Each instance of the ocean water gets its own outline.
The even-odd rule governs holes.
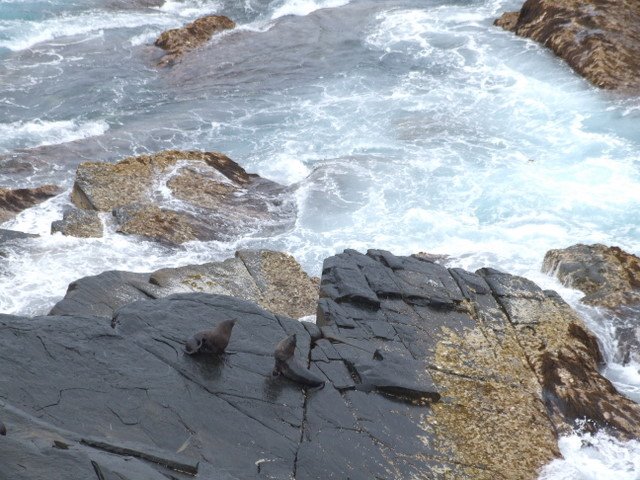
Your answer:
[[[531,278],[545,288],[554,288],[576,307],[601,340],[610,359],[615,348],[609,321],[599,312],[578,306],[580,296],[539,271],[545,251],[581,242],[613,244],[640,254],[640,99],[598,91],[541,46],[492,26],[492,21],[504,11],[519,9],[520,0],[165,0],[0,0],[0,186],[16,188],[56,182],[67,192],[21,214],[1,226],[42,235],[14,245],[0,265],[0,312],[32,315],[46,313],[76,278],[111,269],[141,271],[223,259],[239,248],[271,248],[291,252],[311,275],[319,275],[323,259],[345,248],[384,248],[403,255],[421,251],[450,255],[452,264],[470,269],[491,266]],[[291,187],[300,211],[294,229],[273,237],[248,236],[231,242],[193,242],[174,250],[109,232],[102,239],[78,239],[49,234],[51,222],[62,217],[77,165],[83,161],[107,161],[168,148],[220,150],[251,171]],[[578,433],[559,442],[564,458],[552,463],[541,474],[544,479],[640,478],[640,447],[637,442],[620,443],[603,435],[593,438]],[[154,67],[161,54],[152,44],[159,33],[210,13],[229,15],[239,28],[218,36],[170,70]],[[640,365],[621,366],[611,362],[606,373],[624,393],[640,401]]]

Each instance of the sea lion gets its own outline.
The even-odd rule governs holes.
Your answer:
[[[0,421],[0,435],[6,435],[7,432],[6,427],[3,422]]]
[[[276,346],[274,353],[275,365],[271,375],[276,376],[281,375],[297,383],[312,387],[323,387],[325,382],[309,370],[302,366],[296,358],[294,354],[297,341],[296,334],[292,334],[279,342]]]
[[[226,320],[218,324],[215,328],[197,333],[187,341],[185,348],[185,353],[192,355],[197,353],[210,354],[220,354],[224,352],[229,343],[232,330],[236,320]]]

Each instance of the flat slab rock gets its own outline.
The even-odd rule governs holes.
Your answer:
[[[283,231],[292,226],[296,217],[295,201],[284,186],[249,173],[226,156],[218,152],[172,151],[127,158],[115,164],[86,162],[79,165],[71,196],[72,201],[79,209],[112,212],[118,231],[172,244],[178,244],[193,240],[227,240],[251,233],[271,234]]]
[[[564,59],[574,70],[597,86],[608,89],[630,90],[637,91],[640,86],[640,45],[638,41],[640,34],[640,3],[632,1],[611,0],[527,0],[519,12],[507,12],[494,23],[523,37],[530,38],[553,50],[555,54]]]
[[[537,469],[559,455],[556,434],[586,415],[595,428],[614,428],[622,438],[640,434],[640,407],[617,394],[609,382],[597,373],[599,351],[594,339],[560,297],[522,278],[487,269],[474,273],[445,267],[416,257],[398,257],[384,251],[346,252],[325,260],[317,326],[267,312],[251,303],[226,296],[197,293],[184,293],[130,303],[114,312],[112,318],[89,316],[50,316],[31,318],[0,315],[2,417],[9,434],[0,439],[0,478],[17,479],[118,478],[128,480],[202,478],[228,479],[425,478],[537,478]],[[271,374],[274,365],[273,350],[278,342],[292,333],[297,335],[296,360],[326,382],[323,388],[307,388]],[[226,353],[221,357],[187,356],[183,351],[187,337],[229,319],[237,320]]]
[[[266,250],[239,250],[234,257],[221,262],[162,269],[151,273],[137,273],[121,271],[108,271],[95,276],[86,277],[71,283],[64,298],[53,307],[49,315],[91,315],[111,318],[115,310],[132,302],[152,298],[161,298],[176,293],[199,292],[228,295],[251,301],[272,312],[295,318],[316,314],[318,284],[307,275],[293,257],[285,253]]]

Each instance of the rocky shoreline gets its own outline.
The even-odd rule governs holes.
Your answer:
[[[527,0],[519,12],[505,12],[494,24],[521,36],[532,39],[551,49],[554,53],[566,61],[571,68],[597,86],[606,89],[637,92],[640,87],[640,45],[637,40],[640,33],[640,5],[636,2],[596,0],[579,1]]]
[[[225,262],[163,270],[149,274],[110,272],[77,280],[49,315],[33,318],[1,315],[3,419],[7,429],[2,448],[13,453],[16,462],[0,465],[2,478],[91,478],[153,479],[170,478],[352,478],[535,478],[539,469],[558,456],[557,437],[580,427],[592,432],[602,429],[622,439],[639,438],[640,406],[625,398],[598,372],[604,362],[595,338],[556,292],[542,290],[529,280],[487,268],[474,272],[442,266],[423,254],[404,258],[377,249],[364,254],[351,250],[325,260],[319,289],[290,256],[268,251],[241,251]],[[322,388],[307,387],[284,377],[272,377],[275,345],[291,333],[297,335],[296,360],[324,383]],[[231,318],[236,322],[226,354],[191,357],[183,349],[190,336]],[[293,319],[317,312],[317,324]]]
[[[542,289],[531,280],[487,267],[473,272],[440,264],[434,255],[397,256],[385,250],[347,251],[324,259],[321,278],[311,278],[287,252],[243,249],[224,261],[142,272],[111,270],[71,282],[64,297],[45,316],[0,315],[0,417],[6,429],[0,447],[10,462],[0,462],[0,477],[18,480],[94,478],[111,480],[222,479],[387,479],[414,478],[535,479],[543,466],[560,456],[558,437],[575,431],[606,432],[619,440],[640,439],[640,406],[623,395],[600,373],[606,365],[601,346],[576,312],[554,291]],[[273,235],[288,229],[297,221],[296,203],[289,188],[249,172],[221,152],[171,150],[125,158],[116,163],[85,162],[79,165],[63,218],[52,222],[51,234],[98,239],[108,231],[176,248],[189,241],[228,241],[250,234]],[[640,293],[640,258],[613,246],[577,245],[546,254],[542,270],[584,293],[583,304],[601,308],[614,321],[618,346],[614,360],[624,365],[640,361],[640,329],[636,322]],[[626,36],[617,47],[600,32],[585,34],[585,28],[607,30],[596,15],[568,16],[575,5],[528,0],[520,12],[506,14],[496,24],[549,46],[578,72],[603,88],[635,88],[635,58],[619,72],[611,49],[630,56]],[[162,34],[154,44],[166,51],[158,65],[167,67],[236,23],[225,17],[208,16]],[[17,213],[63,193],[58,186],[46,185],[37,188],[0,191],[0,220],[5,221]],[[187,342],[225,322],[233,322],[230,340],[223,352],[194,354]],[[30,234],[0,229],[0,258],[4,246],[31,239]],[[279,353],[294,338],[289,357]],[[593,9],[605,8],[594,0]]]

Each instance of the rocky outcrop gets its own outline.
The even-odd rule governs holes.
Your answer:
[[[640,86],[640,44],[638,40],[640,33],[640,3],[620,0],[567,0],[560,2],[553,0],[527,0],[519,13],[513,12],[506,13],[494,23],[521,36],[533,39],[551,49],[562,58],[578,73],[599,87],[610,89],[630,89],[637,90]]]
[[[162,58],[158,64],[160,66],[166,66],[175,63],[183,54],[200,46],[210,40],[213,35],[222,31],[235,28],[236,24],[228,17],[216,15],[210,15],[199,18],[183,27],[169,30],[162,33],[156,40],[154,45],[168,52]]]
[[[295,220],[296,212],[295,203],[285,187],[247,172],[225,155],[215,152],[184,151],[166,151],[155,154],[127,158],[115,164],[105,163],[83,163],[78,167],[71,197],[72,202],[83,210],[112,211],[116,221],[117,230],[122,233],[139,235],[155,240],[176,244],[192,240],[228,240],[237,236],[253,232],[274,233],[290,227]]]
[[[139,273],[111,271],[80,279],[70,284],[65,297],[52,308],[50,315],[93,315],[111,318],[115,310],[137,300],[165,297],[175,293],[198,292],[229,295],[253,302],[274,313],[296,318],[315,314],[318,294],[317,284],[305,273],[293,257],[284,253],[265,250],[239,250],[234,257],[221,262],[162,269],[152,273]]]
[[[422,371],[445,401],[433,402],[430,407],[413,406],[397,414],[402,418],[412,418],[420,430],[414,434],[425,443],[414,440],[409,450],[403,450],[405,464],[412,464],[417,472],[430,468],[422,455],[427,444],[429,462],[448,472],[452,478],[536,478],[536,470],[558,455],[556,434],[570,430],[575,420],[586,417],[590,428],[608,428],[625,437],[638,437],[639,431],[640,407],[617,393],[611,383],[597,372],[601,359],[596,341],[573,311],[552,291],[543,291],[528,280],[489,269],[482,269],[475,273],[452,269],[414,257],[397,257],[383,251],[371,251],[365,256],[351,250],[325,261],[317,323],[326,338],[333,340],[331,357],[356,366],[366,361],[381,368],[386,358],[402,358],[405,365],[396,367],[394,378],[403,378],[400,372]],[[383,442],[384,457],[395,458],[391,442]],[[386,478],[409,478],[407,470]],[[366,385],[368,375],[358,370],[358,379]],[[393,406],[378,406],[379,410],[394,411]],[[388,420],[393,424],[396,415],[390,414]]]
[[[6,361],[0,362],[4,408],[1,415],[9,433],[2,443],[7,460],[0,463],[0,477],[16,479],[117,478],[128,480],[199,477],[229,479],[294,478],[301,480],[324,478],[415,478],[534,479],[540,467],[559,455],[556,436],[586,416],[590,429],[607,428],[625,439],[640,435],[640,407],[622,396],[596,371],[601,359],[596,341],[566,304],[554,292],[544,291],[528,280],[485,268],[475,273],[446,267],[418,257],[398,257],[384,251],[346,252],[324,261],[317,326],[267,312],[248,302],[224,296],[191,292],[138,301],[118,309],[111,318],[75,315],[26,318],[0,315],[0,348]],[[196,333],[214,328],[226,320],[236,320],[226,354],[192,356],[183,351],[186,341]],[[295,334],[294,379],[273,375],[275,345]],[[318,380],[307,386],[296,381],[297,375]]]
[[[99,237],[103,237],[103,224],[97,212],[95,211],[82,210],[74,208],[69,208],[63,214],[63,219],[51,223],[51,233],[55,233],[59,232],[64,235],[84,238]]]
[[[565,286],[582,291],[585,295],[581,300],[584,304],[606,308],[615,326],[615,335],[618,341],[618,349],[615,357],[616,361],[626,364],[633,360],[640,364],[640,326],[637,320],[640,309],[640,258],[617,247],[610,247],[600,244],[588,245],[579,244],[563,249],[551,250],[544,256],[543,271],[556,276]]]
[[[580,290],[586,295],[580,300],[585,304],[605,307],[613,310],[628,306],[640,305],[640,258],[624,251],[618,247],[610,247],[600,244],[587,245],[579,244],[563,249],[550,250],[546,253],[543,263],[543,272],[555,274],[565,286]]]
[[[4,222],[12,218],[19,213],[61,193],[61,189],[54,185],[44,185],[36,188],[6,189],[7,188],[0,188],[0,223]]]

